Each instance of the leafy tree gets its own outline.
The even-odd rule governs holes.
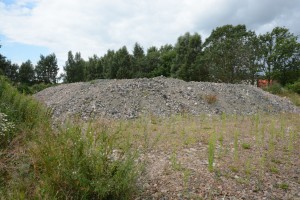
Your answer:
[[[6,59],[1,53],[0,56],[0,76],[2,74],[3,76],[6,66],[7,62],[6,64]],[[0,44],[0,49],[2,47]]]
[[[59,69],[57,63],[57,59],[54,53],[51,54],[47,56],[40,55],[40,59],[37,64],[35,70],[38,82],[51,83],[56,83],[57,78],[56,80],[57,74]]]
[[[128,78],[132,78],[133,71],[132,70],[131,61],[131,57],[126,47],[127,46],[123,46],[122,48],[118,50],[114,56],[114,65],[117,70],[116,78],[121,79]]]
[[[230,25],[226,25],[221,27],[217,27],[206,40],[204,44],[205,51],[204,52],[205,60],[208,61],[210,78],[212,81],[232,83],[236,83],[249,78],[249,66],[254,63],[251,63],[252,59],[250,59],[251,55],[250,46],[252,39],[255,35],[254,32],[247,30],[245,25],[240,25],[234,26]]]
[[[184,80],[189,81],[193,79],[195,79],[191,77],[195,74],[196,69],[192,67],[198,67],[197,65],[193,65],[198,55],[201,53],[202,49],[202,44],[201,37],[200,35],[196,33],[192,36],[189,32],[184,35],[179,37],[175,46],[176,58],[174,63],[171,69],[171,74],[173,77],[180,78]]]
[[[159,66],[153,70],[152,74],[154,75],[152,76],[158,76],[162,75],[166,77],[170,77],[170,73],[172,64],[173,64],[176,57],[176,53],[173,46],[166,44],[168,45],[161,46],[161,48],[159,50],[159,54],[156,55],[159,55]]]
[[[146,58],[146,64],[142,70],[143,77],[153,77],[155,72],[158,67],[159,69],[160,63],[160,53],[156,47],[152,46],[153,47],[148,48]]]
[[[133,77],[142,77],[142,74],[143,70],[146,66],[146,59],[144,51],[142,47],[137,43],[135,43],[133,51],[132,63]]]
[[[19,71],[19,81],[22,83],[29,84],[33,83],[35,75],[35,73],[33,65],[30,60],[27,60],[27,61],[21,64]]]
[[[289,31],[287,28],[279,27],[275,27],[272,31],[260,36],[259,38],[262,44],[262,56],[263,54],[262,60],[263,66],[267,76],[268,80],[275,78],[283,85],[296,81],[300,76],[300,68],[299,64],[300,56],[300,45],[297,41],[298,38],[291,33]]]
[[[85,79],[84,72],[85,62],[81,57],[81,55],[78,51],[75,55],[75,57],[73,56],[72,51],[69,51],[68,54],[68,59],[64,67],[64,70],[66,73],[64,78],[66,79],[64,81],[69,83],[73,82],[77,82],[84,81]]]
[[[12,64],[11,61],[7,61],[6,64],[6,66],[4,70],[4,75],[8,77],[8,78],[14,82],[17,82],[18,80],[18,72],[19,68],[18,64]]]
[[[112,79],[116,78],[117,72],[118,70],[114,64],[114,62],[115,52],[112,50],[108,50],[106,54],[101,58],[101,62],[103,66],[103,72],[104,78],[108,79]]]
[[[96,79],[100,79],[104,77],[103,72],[103,68],[101,60],[95,54],[92,58],[91,56],[86,63],[85,72],[85,80],[88,81]]]

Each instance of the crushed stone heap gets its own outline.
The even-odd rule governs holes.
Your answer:
[[[97,117],[114,118],[134,118],[146,114],[151,114],[159,116],[167,116],[179,113],[189,113],[194,115],[205,114],[220,114],[224,112],[227,114],[254,114],[260,112],[269,112],[273,113],[284,112],[295,112],[300,113],[300,109],[292,104],[289,100],[273,95],[253,86],[238,84],[213,83],[205,82],[187,82],[177,79],[161,77],[146,79],[148,78],[135,79],[109,80],[102,79],[89,82],[83,82],[67,84],[62,84],[54,87],[48,88],[34,95],[39,100],[43,102],[53,110],[53,117],[60,120],[64,120],[71,116],[79,116],[83,119],[88,119]]]

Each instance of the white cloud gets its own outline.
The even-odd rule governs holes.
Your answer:
[[[174,44],[178,36],[188,32],[198,32],[205,37],[209,35],[212,29],[225,24],[245,24],[250,28],[262,32],[269,31],[276,25],[285,25],[295,33],[299,35],[300,31],[298,24],[300,17],[298,10],[300,10],[300,1],[296,0],[283,1],[279,0],[247,0],[243,1],[237,0],[159,0],[129,0],[125,1],[119,0],[21,0],[12,5],[6,5],[0,1],[0,33],[15,42],[48,47],[49,51],[55,53],[62,65],[66,59],[68,50],[80,51],[85,58],[94,54],[103,55],[107,49],[117,49],[126,44],[130,51],[136,41],[146,48],[152,45],[158,46],[168,43]]]

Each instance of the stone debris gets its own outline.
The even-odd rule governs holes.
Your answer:
[[[169,116],[175,114],[179,114],[188,113],[193,115],[210,114],[222,114],[220,113],[249,115],[261,112],[268,112],[272,113],[285,112],[300,112],[298,107],[294,106],[289,100],[273,95],[254,86],[239,84],[233,84],[202,82],[187,82],[177,79],[161,77],[149,78],[113,80],[101,79],[88,82],[82,82],[67,84],[62,84],[54,87],[48,88],[34,95],[39,100],[43,102],[52,109],[54,118],[63,121],[71,116],[79,117],[85,120],[96,118],[111,118],[115,119],[120,118],[130,119],[149,114],[157,116]]]

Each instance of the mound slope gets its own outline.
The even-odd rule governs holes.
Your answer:
[[[269,112],[273,113],[284,112],[300,112],[299,109],[286,99],[273,95],[253,86],[238,84],[212,83],[204,82],[187,82],[176,79],[161,77],[148,79],[144,78],[140,79],[106,80],[96,80],[91,82],[64,84],[54,87],[48,88],[36,94],[35,97],[39,100],[43,102],[49,107],[53,109],[53,116],[58,119],[63,120],[71,116],[79,116],[84,119],[97,117],[114,118],[134,118],[146,114],[151,114],[161,116],[166,116],[179,113],[190,113],[194,115],[204,114],[220,114],[224,112],[228,114],[253,114],[259,112]]]

